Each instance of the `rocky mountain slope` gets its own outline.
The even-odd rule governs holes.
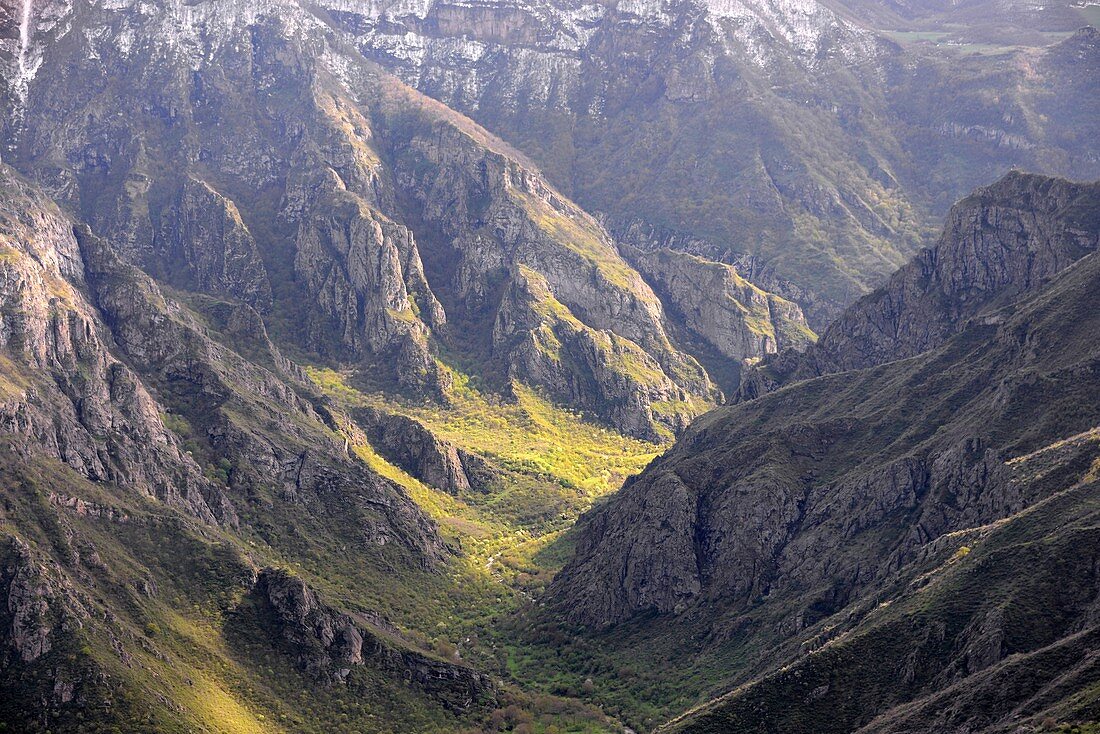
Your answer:
[[[826,329],[820,341],[803,354],[789,351],[769,357],[748,373],[740,387],[740,399],[751,398],[795,381],[853,369],[861,369],[920,354],[939,345],[977,319],[1029,291],[1043,287],[1051,277],[1081,257],[1100,249],[1100,228],[1095,203],[1100,194],[1099,186],[1013,172],[998,182],[974,192],[953,207],[938,243],[920,254],[891,277],[887,283],[852,306]]]
[[[1076,174],[1096,172],[1096,32],[1086,29],[1048,48],[949,58],[906,48],[818,2],[551,4],[261,0],[0,0],[0,728],[17,731],[421,732],[650,730],[673,714],[742,683],[749,696],[691,712],[673,726],[757,726],[742,709],[768,710],[788,663],[822,676],[812,649],[870,658],[857,641],[888,639],[920,656],[904,668],[840,665],[786,713],[791,727],[825,714],[842,730],[878,722],[887,730],[955,719],[941,704],[961,675],[976,683],[966,700],[1000,726],[1005,708],[985,701],[1004,678],[1021,679],[1021,654],[1049,695],[1022,715],[1090,718],[1089,667],[1057,680],[1046,673],[1090,645],[1095,591],[1090,555],[1065,549],[1090,542],[1095,445],[1096,187],[1016,173],[959,204],[941,243],[843,316],[820,349],[811,330],[897,267],[927,237],[929,216],[964,187],[1018,164]],[[952,590],[970,588],[1004,547],[1011,568],[1035,559],[1011,544],[1019,533],[1055,548],[1048,575],[991,579],[991,596],[960,610]],[[1073,603],[1040,625],[1042,582],[1071,560]],[[759,398],[691,421],[735,390],[749,369]],[[899,669],[907,683],[849,696],[850,676],[887,679]],[[574,528],[575,518],[651,461],[650,468]]]
[[[438,358],[441,350],[475,363],[475,371],[506,388],[512,378],[525,382],[632,435],[653,439],[680,429],[701,405],[719,399],[718,390],[692,353],[670,339],[664,305],[643,276],[623,259],[604,227],[552,188],[524,157],[475,125],[401,85],[364,59],[321,19],[291,1],[266,6],[169,4],[149,14],[109,4],[33,6],[32,31],[12,56],[35,59],[34,73],[8,75],[8,159],[51,191],[130,261],[173,287],[244,301],[262,313],[276,337],[328,360],[360,363],[372,382],[400,393],[445,401],[452,376]],[[779,328],[801,345],[812,339],[796,305],[783,303]],[[777,347],[772,339],[726,354],[736,360],[754,359]],[[117,60],[124,71],[103,74]],[[754,328],[774,329],[768,317]],[[119,118],[120,105],[136,114]]]
[[[302,542],[335,542],[352,549],[367,573],[380,574],[395,564],[411,572],[434,573],[450,554],[435,526],[399,487],[348,455],[331,410],[317,403],[300,372],[271,345],[256,314],[246,305],[218,306],[205,313],[164,293],[147,275],[122,261],[105,241],[77,226],[30,184],[5,167],[0,172],[0,237],[3,241],[3,416],[6,488],[2,518],[4,539],[3,721],[32,728],[64,713],[101,709],[107,721],[114,705],[123,706],[120,721],[147,705],[161,731],[202,720],[200,709],[171,693],[172,686],[211,673],[208,665],[179,651],[181,638],[161,631],[177,622],[157,588],[207,605],[211,588],[223,610],[235,606],[238,594],[257,584],[256,559],[226,537],[242,532],[290,553]],[[490,695],[492,686],[465,670],[426,677],[427,693],[472,705],[471,691]],[[390,676],[431,665],[445,672],[455,665],[401,652],[384,656]],[[159,706],[137,669],[170,676],[158,694],[169,704]],[[229,341],[266,352],[266,369],[225,345]],[[393,632],[380,649],[401,651],[409,646]],[[225,679],[199,682],[224,696]],[[291,520],[292,536],[271,531]],[[436,678],[453,678],[460,694]]]
[[[420,90],[465,113],[533,156],[556,186],[587,208],[605,215],[615,234],[642,247],[669,246],[739,265],[747,277],[802,303],[817,328],[903,263],[929,236],[953,201],[1015,166],[1079,178],[1100,176],[1096,100],[1100,82],[1100,44],[1095,30],[1033,39],[1033,48],[995,47],[977,55],[948,46],[928,49],[871,30],[871,19],[817,0],[743,2],[671,1],[615,3],[493,2],[364,3],[332,0],[323,3],[333,21],[362,51]],[[997,11],[970,21],[973,27],[990,26]]]
[[[553,533],[652,452],[664,440],[722,394],[650,283],[663,275],[628,264],[603,226],[551,187],[525,156],[366,61],[325,23],[295,2],[138,5],[34,2],[7,14],[4,36],[4,165],[0,173],[3,418],[5,484],[0,626],[0,722],[19,731],[142,726],[159,731],[330,731],[353,723],[358,730],[452,731],[498,718],[573,724],[588,732],[615,730],[616,725],[582,702],[521,691],[498,654],[491,619],[530,597],[515,580],[526,552],[515,541]],[[797,305],[754,288],[726,267],[727,277],[770,310],[733,311],[727,325],[787,336],[740,343],[746,353],[726,352],[734,367],[788,343],[813,340]],[[439,425],[477,400],[480,421],[494,420],[489,443]],[[370,395],[369,407],[342,398]]]
[[[1050,687],[1046,698],[982,699],[983,723],[965,719],[965,707],[947,709],[955,681],[987,670],[972,686],[995,686],[990,675],[1014,676],[1022,661],[994,670],[1010,653],[1044,656],[1089,646],[1097,594],[1093,577],[1052,562],[1050,575],[1036,574],[1018,534],[1034,533],[1058,552],[1091,545],[1097,414],[1095,324],[1100,263],[1094,249],[1051,249],[1045,281],[1025,289],[1002,279],[999,302],[933,348],[883,365],[806,380],[736,406],[718,409],[697,420],[676,446],[580,521],[575,555],[549,588],[550,604],[567,620],[596,630],[642,618],[639,628],[676,630],[698,653],[733,643],[724,677],[728,685],[761,679],[672,727],[683,731],[769,730],[804,731],[903,730],[914,721],[950,723],[948,730],[993,731],[1020,711],[1037,721],[1049,714],[1060,720],[1093,715],[1095,677],[1087,666],[1063,681],[1057,664],[1036,664],[1034,685]],[[1043,229],[1072,234],[1073,245],[1094,243],[1100,200],[1095,187],[1029,177],[1013,177],[975,195],[959,212],[1026,184],[1041,202],[1051,191],[1074,192]],[[1001,257],[985,257],[985,265],[1012,263],[1011,253],[1028,239],[980,237],[990,219],[961,216],[971,226],[964,241],[999,244]],[[979,293],[988,270],[958,268],[952,272]],[[951,591],[987,578],[991,595]],[[1061,584],[1076,590],[1054,600],[1041,595]],[[940,582],[933,569],[960,565]],[[1003,570],[1003,577],[989,577],[990,563]],[[936,299],[911,300],[934,309]],[[861,313],[857,303],[842,320]]]
[[[1076,484],[1006,521],[944,538],[898,584],[887,605],[860,611],[837,636],[782,672],[778,672],[678,718],[659,731],[692,732],[765,731],[774,726],[787,731],[884,732],[934,731],[955,732],[1001,732],[1052,728],[1051,722],[1094,721],[1099,715],[1095,692],[1100,676],[1094,657],[1098,642],[1095,558],[1097,538],[1095,431],[1018,463],[1039,471],[1051,457],[1041,454],[1078,450],[1089,443],[1094,468]]]

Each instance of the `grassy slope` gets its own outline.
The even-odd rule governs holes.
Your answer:
[[[56,679],[83,681],[80,692],[100,691],[89,700],[111,699],[113,707],[75,705],[42,710],[41,725],[29,730],[94,731],[231,732],[440,732],[496,730],[499,722],[529,723],[535,732],[599,732],[609,727],[596,710],[552,696],[526,694],[506,684],[495,706],[457,716],[401,681],[365,666],[354,671],[348,686],[324,686],[298,672],[292,659],[272,645],[247,591],[254,567],[287,566],[344,608],[374,610],[372,589],[418,600],[415,610],[392,608],[389,615],[406,636],[429,654],[456,660],[460,654],[484,669],[494,668],[491,645],[480,646],[478,632],[519,603],[503,577],[480,564],[480,556],[459,556],[445,574],[373,571],[318,544],[296,556],[266,543],[256,533],[230,531],[204,526],[150,501],[121,494],[110,486],[89,483],[51,462],[35,462],[6,480],[0,535],[18,537],[33,547],[36,556],[68,580],[64,593],[79,605],[80,627],[52,632],[53,650],[15,677],[5,677],[0,701],[0,726],[25,724],[23,702],[44,696]],[[54,506],[49,497],[54,491],[114,510],[123,520],[77,514]],[[514,549],[511,536],[486,537],[479,527],[468,536]],[[104,673],[108,677],[95,687],[90,683]]]
[[[497,608],[498,597],[513,597],[496,610],[514,609],[516,601],[539,592],[559,566],[560,554],[551,547],[566,541],[563,535],[579,514],[599,498],[616,489],[626,477],[637,472],[656,456],[660,446],[621,436],[554,405],[529,388],[516,384],[514,402],[474,387],[467,376],[457,373],[451,404],[445,407],[402,402],[380,393],[358,390],[350,376],[328,368],[311,368],[308,373],[320,389],[344,408],[370,406],[416,418],[441,438],[485,458],[503,470],[502,489],[488,494],[476,493],[455,497],[426,485],[386,461],[367,444],[359,443],[354,449],[378,472],[396,481],[440,524],[449,540],[464,552],[459,562],[468,576],[459,587],[468,591],[472,580]],[[459,614],[482,615],[485,599],[464,599],[455,605]]]

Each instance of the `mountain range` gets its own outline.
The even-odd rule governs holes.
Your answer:
[[[1098,721],[1096,643],[1097,280],[1100,178],[1100,38],[1083,6],[1026,6],[986,24],[987,4],[729,0],[596,3],[319,0],[2,0],[0,29],[0,731],[330,732],[919,731],[1046,731]]]

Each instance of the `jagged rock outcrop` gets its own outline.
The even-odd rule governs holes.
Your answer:
[[[0,309],[1,316],[0,345],[4,349],[3,390],[0,418],[5,431],[20,439],[18,450],[25,455],[45,453],[92,480],[108,482],[155,497],[210,522],[235,522],[235,513],[221,489],[209,481],[162,421],[161,411],[138,376],[114,355],[113,339],[93,305],[86,300],[87,272],[70,222],[52,203],[7,167],[0,167]]]
[[[0,643],[3,647],[0,668],[7,668],[15,663],[11,658],[23,663],[31,663],[51,651],[55,631],[59,628],[63,602],[42,569],[35,562],[27,544],[14,537],[6,537],[5,541],[8,546],[4,555],[5,565],[0,571],[0,618],[4,623],[0,628]]]
[[[267,568],[260,572],[254,591],[270,616],[271,633],[295,655],[298,665],[312,675],[334,682],[356,685],[352,670],[360,666],[371,666],[410,682],[453,709],[464,710],[493,699],[494,687],[489,678],[464,665],[439,659],[412,649],[393,632],[385,632],[362,616],[340,611],[328,605],[299,578],[283,570]]]
[[[760,288],[745,280],[734,267],[669,249],[649,251],[628,250],[628,257],[654,287],[674,320],[695,340],[708,346],[718,358],[732,361],[739,366],[752,364],[765,356],[784,349],[801,351],[814,342],[815,337],[798,305]],[[713,375],[719,372],[717,368],[708,368]]]
[[[2,425],[24,462],[40,457],[54,458],[89,480],[148,495],[211,523],[238,524],[238,513],[229,494],[251,493],[276,483],[289,501],[310,505],[318,512],[357,518],[354,536],[371,548],[394,541],[429,568],[447,554],[432,524],[400,490],[349,456],[312,405],[295,390],[303,378],[269,341],[257,313],[245,304],[214,306],[206,323],[182,306],[169,300],[146,274],[122,261],[108,243],[82,228],[77,231],[57,207],[9,169],[0,169],[0,220],[3,371]],[[251,362],[207,335],[207,324],[219,325],[267,368]]]
[[[295,268],[315,306],[306,330],[309,346],[321,353],[332,353],[336,344],[355,354],[371,354],[379,371],[392,370],[395,383],[408,392],[442,396],[448,387],[447,375],[436,366],[427,344],[430,330],[446,324],[445,313],[427,283],[412,232],[368,207],[362,199],[338,187],[326,197],[314,192],[311,213],[300,218],[296,238]]]
[[[1067,267],[1044,284],[1020,289],[998,311],[976,320],[937,348],[912,359],[807,381],[731,408],[719,409],[696,421],[672,450],[623,487],[617,496],[582,519],[576,555],[550,587],[554,605],[571,620],[600,627],[648,611],[673,614],[706,603],[731,611],[775,597],[792,605],[794,630],[846,606],[865,589],[906,565],[930,542],[949,533],[990,523],[1026,508],[1060,486],[1054,477],[1049,484],[1020,482],[1005,463],[1014,456],[1100,424],[1094,401],[1083,398],[1097,389],[1097,342],[1089,336],[1100,310],[1097,292],[1100,264],[1095,252],[1078,260],[1052,258]],[[1001,283],[1009,258],[992,258],[986,271]],[[1080,189],[1092,212],[1100,199],[1093,188]],[[1078,232],[1072,217],[1061,231]],[[1022,257],[1039,269],[1038,258]]]
[[[237,492],[255,492],[276,482],[283,500],[305,504],[324,514],[353,515],[356,521],[353,533],[368,546],[383,546],[393,540],[427,567],[436,564],[447,554],[433,524],[399,488],[345,455],[344,447],[312,404],[295,390],[293,373],[278,374],[251,362],[207,336],[193,314],[165,298],[154,281],[140,270],[121,261],[107,243],[84,228],[76,232],[84,258],[88,285],[122,352],[140,372],[162,385],[174,408],[182,412],[190,432],[198,429],[213,461],[229,463],[223,483]],[[275,352],[272,359],[277,370],[282,361]]]
[[[271,286],[255,241],[234,203],[217,192],[209,183],[189,176],[184,182],[174,203],[161,217],[153,249],[156,257],[164,261],[150,264],[153,271],[191,290],[235,297],[262,311],[271,307]]]
[[[449,265],[451,291],[459,300],[465,318],[483,325],[485,311],[496,314],[490,337],[496,359],[504,364],[508,376],[527,381],[637,437],[653,438],[661,425],[677,430],[695,413],[688,398],[715,400],[720,395],[697,360],[672,343],[665,327],[663,305],[640,275],[621,258],[608,234],[597,222],[550,187],[540,175],[496,149],[479,147],[458,128],[429,136],[415,126],[407,130],[394,126],[385,144],[394,151],[393,167],[399,185],[416,197],[417,216],[437,228],[442,237],[447,238],[458,262]],[[568,377],[532,365],[540,356],[527,348],[513,353],[515,343],[538,339],[532,331],[541,325],[540,319],[558,321],[552,308],[516,306],[530,300],[531,281],[538,281],[536,300],[552,300],[571,313],[569,318],[588,338],[576,351],[585,353],[592,379],[609,384],[588,390],[562,385]],[[648,372],[613,370],[628,351],[647,363]],[[664,414],[653,414],[646,403],[659,395],[673,398]],[[608,389],[617,393],[606,401]]]
[[[834,628],[824,632],[831,640],[775,671],[695,709],[657,730],[663,732],[703,732],[754,730],[764,722],[790,732],[999,732],[1048,726],[1050,721],[1091,720],[1096,698],[1087,692],[1100,678],[1094,659],[1100,632],[1092,611],[1098,602],[1095,479],[1087,478],[1033,508],[988,527],[942,539],[891,588],[887,603],[862,605],[855,613],[833,617]],[[1091,457],[1097,448],[1093,435]]]
[[[454,495],[475,492],[488,492],[497,481],[496,472],[487,461],[437,437],[420,422],[408,417],[384,412],[371,408],[364,408],[354,412],[352,417],[365,434],[372,447],[387,459],[424,483]]]
[[[493,331],[493,346],[495,354],[507,363],[510,377],[542,388],[559,401],[576,406],[632,435],[652,440],[661,439],[656,427],[662,425],[675,431],[681,430],[692,413],[691,394],[676,385],[664,372],[656,359],[637,345],[613,332],[592,329],[576,318],[567,306],[556,299],[546,279],[533,270],[521,266],[513,274],[497,315]]]
[[[1087,184],[1016,172],[960,201],[951,211],[937,246],[923,251],[881,287],[855,304],[825,330],[817,344],[801,353],[790,351],[773,357],[746,375],[739,396],[747,400],[795,381],[851,369],[860,369],[910,357],[935,347],[968,325],[969,321],[1044,285],[1049,279],[1080,258],[1100,248],[1100,184]]]

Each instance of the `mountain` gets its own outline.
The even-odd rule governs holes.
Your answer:
[[[821,339],[803,355],[790,350],[767,358],[744,376],[739,395],[748,399],[795,381],[853,369],[861,369],[920,354],[939,345],[985,313],[1047,283],[1051,277],[1080,258],[1100,248],[1100,237],[1095,202],[1100,195],[1097,184],[1083,184],[1013,172],[997,183],[976,191],[953,206],[938,244],[927,249],[893,275],[881,288],[857,302],[826,329]]]
[[[496,631],[549,577],[529,559],[597,497],[622,480],[735,382],[741,367],[775,349],[815,339],[797,305],[747,282],[731,265],[673,258],[632,265],[600,222],[557,191],[522,153],[368,61],[311,9],[293,2],[143,4],[32,2],[4,10],[1,52],[4,162],[0,168],[0,357],[5,493],[0,522],[0,723],[14,730],[301,731],[452,731],[502,722],[616,732],[620,725],[584,701],[519,682],[501,656],[514,642]],[[727,288],[721,329],[699,321],[711,282]]]
[[[239,0],[0,0],[0,731],[41,732],[487,732],[607,734],[670,728],[798,728],[819,719],[839,730],[1003,726],[1015,712],[1030,725],[1096,719],[1090,658],[1094,619],[1095,360],[1097,188],[1046,175],[1097,176],[1097,33],[1089,28],[1002,47],[955,48],[878,27],[851,8],[809,0],[573,4]],[[950,201],[1018,166],[1045,173],[1009,175],[958,204],[938,245],[916,255]],[[1029,702],[1012,692],[1033,682],[1045,695]]]
[[[475,119],[531,156],[556,186],[590,211],[602,213],[616,237],[645,248],[668,246],[737,265],[748,278],[801,304],[818,329],[854,299],[873,288],[930,238],[950,203],[1015,166],[1079,179],[1100,176],[1096,106],[1100,45],[1095,29],[1049,37],[1029,47],[923,47],[909,36],[880,33],[870,20],[814,0],[733,2],[686,0],[618,3],[486,2],[361,3],[331,0],[321,3],[360,50],[420,90]],[[971,21],[972,28],[993,23],[989,13]]]
[[[881,303],[931,259],[950,267],[959,292],[985,295],[969,321],[928,348],[873,366],[801,381],[698,419],[675,446],[579,521],[575,554],[548,590],[551,613],[608,640],[668,637],[684,641],[685,671],[703,665],[733,692],[668,725],[670,731],[998,731],[1026,721],[1087,719],[1095,716],[1095,667],[1059,664],[1093,647],[1097,590],[1094,567],[1096,434],[1097,351],[1094,338],[1100,261],[1095,251],[1100,203],[1097,186],[1015,174],[959,203],[937,250],[923,254],[883,288],[849,309],[839,323],[859,322],[869,303]],[[1017,259],[1029,233],[1001,207],[1027,199],[1038,231],[1071,235],[1068,250],[1044,245]],[[983,292],[987,274],[1016,261],[1035,267],[1035,283],[998,279],[998,297]],[[957,301],[903,291],[930,314]],[[977,254],[970,268],[947,252]]]
[[[525,382],[634,436],[656,439],[678,429],[720,393],[693,355],[671,341],[664,306],[647,282],[621,255],[601,225],[553,189],[525,157],[450,110],[406,88],[364,59],[307,9],[289,2],[260,6],[231,4],[169,4],[149,14],[111,5],[34,7],[32,31],[16,61],[34,71],[10,76],[9,159],[114,245],[121,256],[175,288],[243,301],[261,313],[277,338],[328,360],[360,363],[372,382],[406,395],[445,401],[452,376],[437,358],[446,349],[506,390],[511,379]],[[752,360],[777,347],[774,341],[748,344],[733,359]],[[794,342],[808,343],[813,334],[801,325],[790,331]],[[798,306],[784,305],[781,319],[802,322]],[[119,105],[135,113],[119,118]]]
[[[337,418],[309,394],[303,376],[269,341],[251,307],[217,305],[204,315],[169,296],[142,272],[122,261],[106,242],[73,223],[33,186],[6,167],[0,170],[0,236],[3,240],[3,404],[5,491],[3,537],[3,721],[34,730],[67,709],[90,722],[142,720],[161,731],[202,723],[204,696],[230,711],[242,705],[224,688],[243,664],[210,665],[222,653],[205,620],[186,622],[179,605],[250,611],[247,594],[271,587],[242,534],[303,558],[330,542],[353,548],[366,576],[383,574],[394,564],[418,574],[434,574],[450,553],[433,524],[397,485],[351,458],[330,426]],[[473,672],[410,650],[411,644],[362,622],[352,637],[372,650],[340,651],[348,665],[375,667],[397,680],[434,666],[444,675],[423,673],[427,692],[467,706],[493,687]],[[224,341],[264,351],[267,368],[239,356]],[[147,685],[147,675],[161,680],[174,699],[163,707]],[[298,634],[328,639],[320,623],[309,620]],[[279,526],[295,528],[291,536],[274,530]],[[294,614],[311,613],[299,603]]]
[[[1098,715],[1095,692],[1100,676],[1094,661],[1098,638],[1094,567],[1097,529],[1096,484],[1094,472],[1070,488],[1001,523],[951,537],[932,550],[885,607],[870,611],[844,634],[785,669],[676,719],[659,731],[680,732],[773,731],[944,732],[1017,731],[1022,727],[1053,729],[1051,722],[1094,721]],[[1070,442],[1073,449],[1085,442],[1095,443],[1095,433]],[[1028,457],[1038,466],[1045,466],[1050,456]]]

